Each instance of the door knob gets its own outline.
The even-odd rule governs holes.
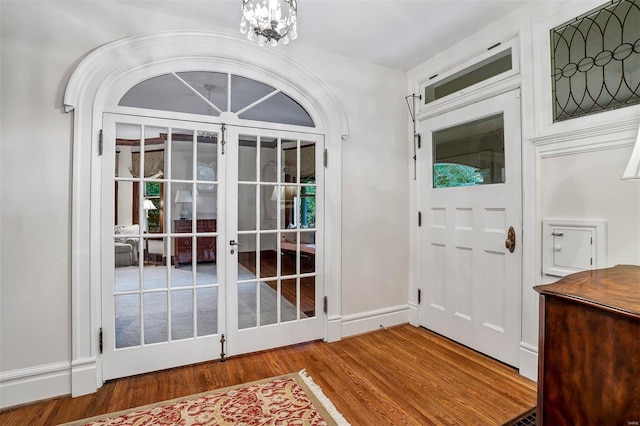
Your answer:
[[[241,246],[243,244],[238,242],[237,242],[234,240],[230,240],[230,245],[235,246],[233,245],[237,246]]]
[[[507,238],[505,241],[505,246],[512,254],[515,249],[516,243],[516,236],[514,228],[510,226],[508,231]]]

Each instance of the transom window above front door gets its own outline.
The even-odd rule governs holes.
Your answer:
[[[130,89],[119,101],[118,106],[151,109],[219,117],[224,112],[232,113],[241,119],[285,124],[309,127],[316,127],[308,112],[295,100],[280,90],[261,82],[233,74],[203,71],[188,71],[186,72],[173,72],[157,76],[141,82]]]

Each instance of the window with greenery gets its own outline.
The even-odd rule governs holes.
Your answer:
[[[301,228],[314,228],[316,224],[316,186],[302,186],[301,189],[300,218],[300,224]],[[302,182],[305,183],[316,183],[314,182]]]
[[[551,30],[551,49],[552,79],[554,122],[597,112],[636,104],[640,103],[640,2],[636,0],[613,0],[604,5]]]
[[[151,233],[159,233],[163,232],[162,197],[162,183],[156,182],[145,182],[145,198],[151,201],[156,209],[150,209],[145,212],[147,216],[148,232]]]

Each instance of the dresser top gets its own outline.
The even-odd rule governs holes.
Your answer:
[[[555,283],[546,285],[540,285],[533,288],[542,295],[555,296],[598,307],[632,317],[640,319],[640,266],[626,265],[619,265],[612,268],[591,270],[568,275]]]

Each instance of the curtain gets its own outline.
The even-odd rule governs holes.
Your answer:
[[[164,173],[164,150],[158,150],[156,151],[149,151],[145,152],[144,161],[144,178],[161,178]],[[132,155],[132,164],[130,170],[131,173],[134,178],[140,178],[140,153],[135,151]]]

